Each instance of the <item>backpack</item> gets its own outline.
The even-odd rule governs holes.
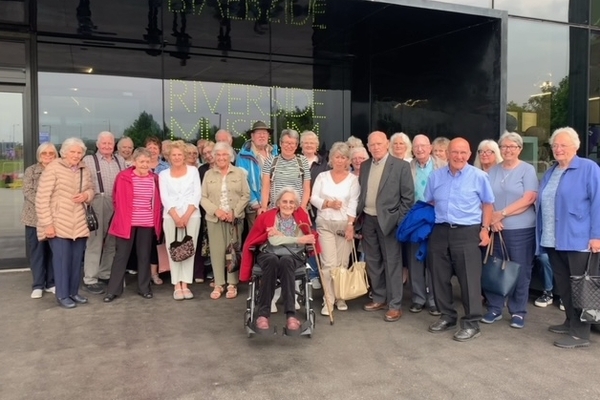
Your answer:
[[[281,156],[275,156],[273,159],[270,172],[270,178],[272,182],[273,180],[274,174],[276,170],[276,166],[280,157]],[[302,177],[304,174],[304,170],[301,159],[299,155],[296,155],[295,157],[298,164],[299,170],[299,177]]]

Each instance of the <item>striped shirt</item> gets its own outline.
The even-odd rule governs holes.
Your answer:
[[[270,207],[275,207],[275,199],[280,190],[285,187],[292,187],[297,191],[300,198],[303,196],[303,182],[311,180],[310,168],[306,157],[302,155],[298,155],[288,161],[280,156],[275,157],[271,159],[266,160],[263,166],[262,171],[263,176],[265,175],[270,176],[271,183],[270,190]],[[277,159],[274,169],[272,176],[271,174],[272,164],[275,159]],[[302,171],[298,162],[298,157],[302,166]]]
[[[116,177],[121,170],[125,168],[125,163],[123,158],[116,154],[112,156],[110,161],[98,152],[96,154],[100,169],[100,173],[102,180],[105,196],[112,197],[113,189]],[[98,180],[98,175],[93,155],[87,155],[82,159],[91,172],[94,189],[96,195],[101,195],[100,186]]]
[[[149,174],[145,176],[138,176],[132,170],[133,194],[132,221],[132,227],[154,227],[153,214],[155,183],[153,175]]]

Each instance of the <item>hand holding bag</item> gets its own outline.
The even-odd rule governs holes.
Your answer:
[[[187,226],[184,230],[184,236],[180,242],[177,239],[178,228],[175,226],[175,240],[169,244],[169,252],[171,259],[175,262],[181,262],[186,260],[189,258],[194,256],[195,250],[193,240],[191,236],[187,234]]]
[[[587,323],[600,324],[600,276],[594,276],[590,275],[590,268],[593,259],[596,260],[592,263],[596,264],[596,272],[597,274],[598,256],[590,252],[586,268],[584,275],[570,277],[573,307],[577,310],[581,310],[580,320]]]
[[[241,247],[238,241],[239,234],[238,225],[239,223],[238,219],[234,219],[231,229],[231,237],[230,242],[227,247],[225,257],[225,263],[226,269],[228,273],[232,273],[237,271],[240,269],[241,261]]]
[[[340,266],[332,269],[331,276],[333,281],[335,296],[336,299],[345,300],[351,300],[362,296],[368,292],[369,285],[367,280],[366,263],[358,260],[354,241],[352,241],[352,258],[353,262],[351,267],[347,269]]]
[[[484,263],[482,271],[481,284],[483,290],[489,292],[505,297],[511,293],[516,286],[520,271],[521,265],[515,262],[510,261],[506,247],[501,232],[496,232],[499,236],[499,239],[502,251],[502,258],[494,257],[489,256],[493,254],[494,238],[495,232],[492,233],[490,240],[483,263]]]
[[[92,206],[82,203],[83,209],[84,207],[86,221],[89,231],[92,232],[97,230],[99,225],[97,216]],[[79,189],[81,194],[83,190],[82,188],[83,170],[84,169],[80,168],[80,182]]]

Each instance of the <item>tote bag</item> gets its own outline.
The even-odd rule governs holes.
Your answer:
[[[584,275],[574,276],[570,276],[573,307],[578,310],[581,310],[580,320],[583,322],[596,324],[600,323],[600,276],[594,276],[590,275],[590,267],[594,262],[596,265],[596,274],[597,272],[598,257],[590,252],[587,263],[586,269]]]
[[[367,278],[366,263],[358,260],[354,241],[352,241],[352,266],[348,269],[341,266],[332,269],[331,274],[334,286],[335,298],[342,300],[351,300],[365,295],[368,291],[369,286]]]
[[[489,244],[487,248],[482,271],[481,284],[483,290],[505,297],[511,293],[514,289],[518,279],[521,266],[517,263],[510,260],[508,254],[501,232],[492,232]],[[493,254],[494,238],[495,233],[499,235],[499,239],[502,251],[502,258],[491,256]]]

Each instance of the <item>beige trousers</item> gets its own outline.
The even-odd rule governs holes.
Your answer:
[[[226,284],[237,285],[239,281],[238,276],[238,272],[232,273],[227,273],[227,283],[225,279],[226,272],[225,269],[225,257],[226,249],[230,242],[232,236],[232,229],[233,225],[229,223],[221,221],[215,222],[206,221],[210,250],[210,256],[215,282],[215,286],[222,286]],[[237,240],[241,245],[241,237],[243,229],[243,221],[241,218],[238,227],[238,237],[233,241]],[[235,235],[235,230],[233,233]]]
[[[193,283],[194,263],[195,256],[193,256],[181,262],[174,262],[169,255],[171,279],[172,284],[176,285],[181,282],[188,283]],[[163,218],[163,228],[167,249],[169,244],[175,240],[175,222],[169,215]],[[187,234],[192,237],[195,249],[198,251],[197,245],[197,241],[200,224],[200,217],[193,217],[189,219],[187,227]],[[180,241],[184,236],[183,229],[177,229],[177,237]]]

